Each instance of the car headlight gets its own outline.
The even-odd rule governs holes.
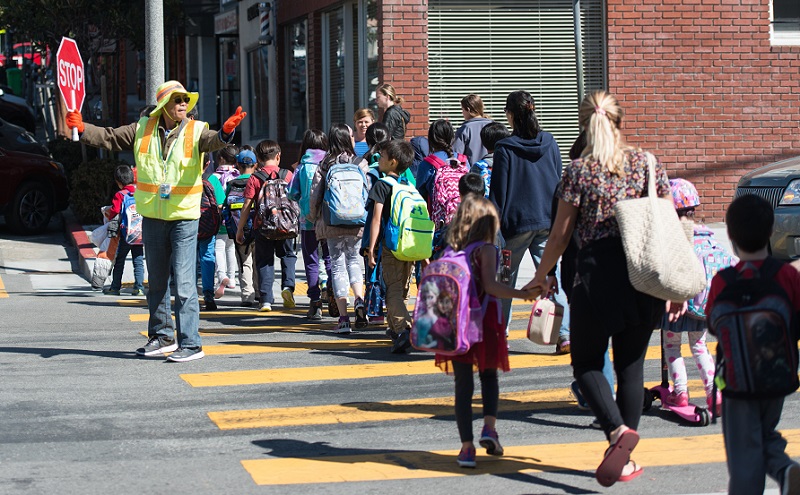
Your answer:
[[[779,203],[779,205],[795,205],[800,204],[800,179],[795,179],[786,187]]]

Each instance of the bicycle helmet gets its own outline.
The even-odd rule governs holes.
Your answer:
[[[687,180],[678,178],[670,180],[670,189],[675,209],[677,210],[693,208],[701,204],[698,192],[693,184]]]

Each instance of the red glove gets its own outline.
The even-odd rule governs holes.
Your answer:
[[[78,132],[83,134],[85,127],[83,122],[81,112],[71,111],[66,114],[66,121],[67,125],[70,129],[77,128]]]
[[[224,124],[222,130],[226,134],[231,134],[244,118],[246,117],[247,113],[242,111],[242,107],[238,106],[235,113],[230,117],[227,120]]]

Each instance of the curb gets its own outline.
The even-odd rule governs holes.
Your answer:
[[[66,233],[76,250],[78,255],[78,259],[79,275],[83,276],[87,281],[91,281],[94,260],[97,253],[94,245],[88,237],[82,225],[78,223],[70,208],[62,212]]]

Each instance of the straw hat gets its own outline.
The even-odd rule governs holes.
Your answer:
[[[187,113],[194,108],[199,98],[199,94],[195,92],[188,92],[180,82],[172,80],[159,85],[156,91],[156,96],[157,104],[155,108],[150,114],[151,118],[157,116],[162,110],[175,93],[187,95],[190,100],[187,107]]]

